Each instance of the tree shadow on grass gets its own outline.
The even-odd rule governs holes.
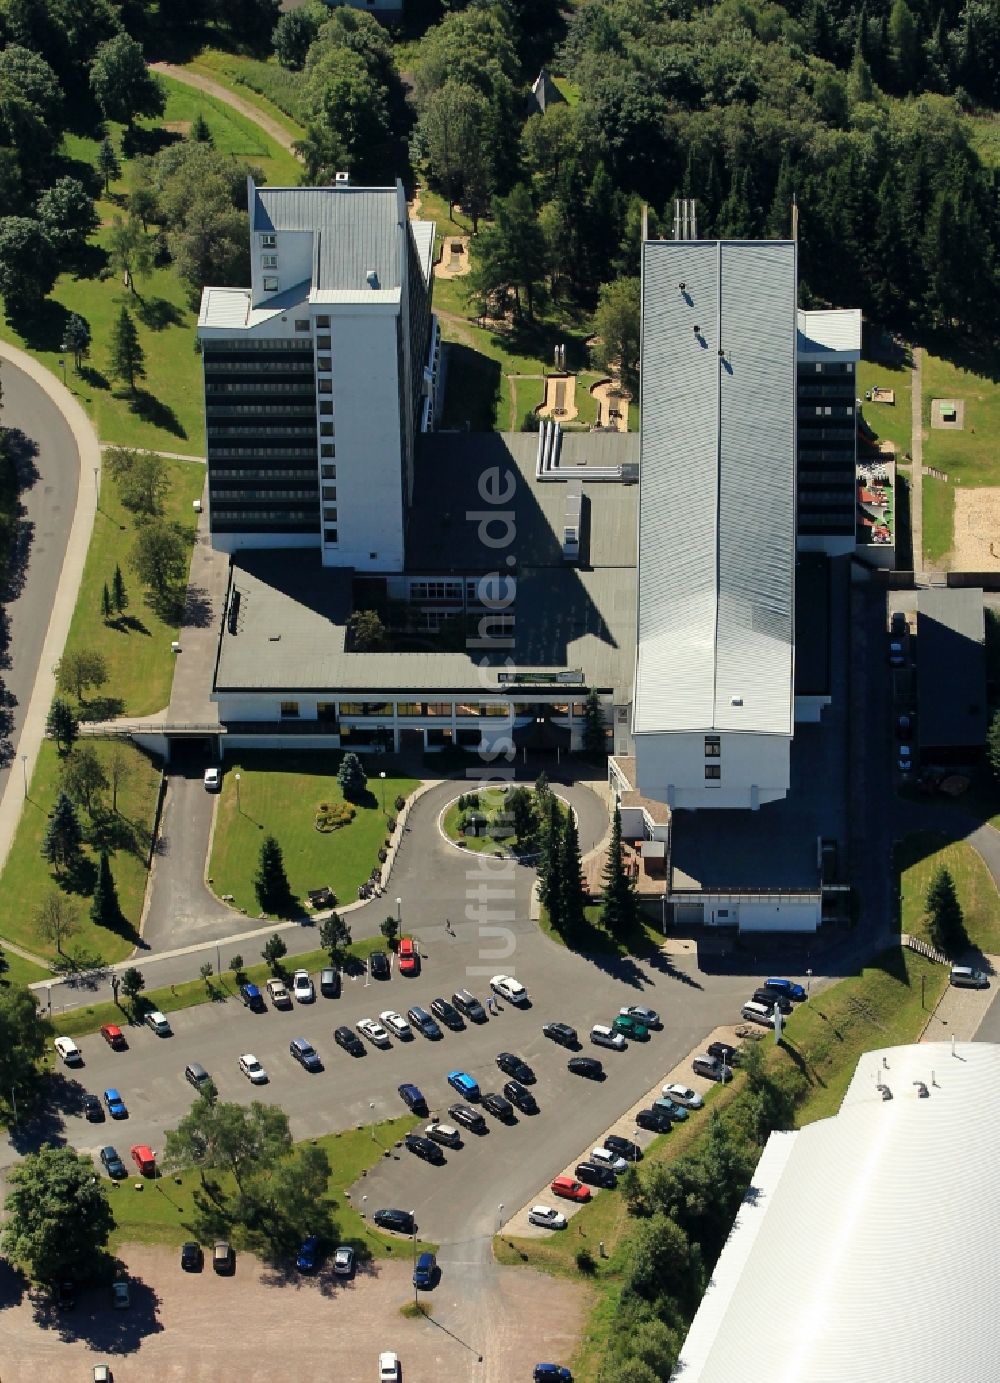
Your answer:
[[[111,388],[110,382],[106,376],[94,367],[83,363],[77,373],[80,380],[85,384],[93,388],[107,390]]]
[[[163,298],[142,299],[136,313],[145,326],[152,330],[159,331],[168,326],[181,324],[183,317],[180,309],[168,300]]]
[[[71,260],[66,266],[72,273],[76,280],[91,280],[99,278],[109,268],[109,254],[101,245],[87,243],[74,252]]]
[[[155,397],[145,389],[138,388],[133,392],[123,395],[130,411],[149,424],[160,428],[178,437],[187,438],[187,433],[173,409],[168,405]]]
[[[97,697],[81,704],[79,710],[79,719],[83,722],[99,721],[117,718],[123,714],[125,702],[121,697],[105,696],[107,697]]]
[[[21,333],[27,348],[38,351],[60,351],[70,313],[66,307],[52,299],[48,298],[34,305],[30,315],[15,315],[8,312],[8,321]]]
[[[126,634],[133,633],[151,637],[151,631],[138,617],[130,615],[123,615],[107,621],[108,627],[120,633]]]

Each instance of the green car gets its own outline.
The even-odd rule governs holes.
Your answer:
[[[633,1017],[625,1015],[618,1015],[612,1025],[613,1030],[631,1040],[644,1041],[648,1039],[649,1034],[647,1028]]]

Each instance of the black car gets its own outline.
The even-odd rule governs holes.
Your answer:
[[[528,1114],[534,1114],[538,1112],[538,1106],[534,1096],[519,1080],[511,1079],[503,1085],[503,1095],[522,1112]]]
[[[341,992],[341,979],[340,972],[331,966],[321,969],[320,978],[320,991],[325,997],[338,998]]]
[[[738,1048],[722,1042],[713,1042],[707,1048],[707,1054],[717,1061],[731,1067],[736,1064],[738,1053]]]
[[[401,1233],[410,1234],[415,1231],[416,1226],[411,1212],[394,1208],[380,1208],[373,1212],[373,1222],[380,1227]]]
[[[606,1148],[617,1156],[623,1157],[626,1161],[635,1162],[641,1159],[642,1153],[637,1144],[631,1140],[618,1135],[610,1134],[604,1138],[603,1143]]]
[[[512,1122],[514,1118],[514,1109],[511,1101],[499,1094],[488,1092],[482,1095],[481,1101],[484,1108],[503,1122]]]
[[[568,1048],[574,1049],[579,1046],[577,1031],[568,1025],[560,1022],[551,1022],[543,1025],[542,1031],[544,1035],[558,1044]]]
[[[88,1121],[99,1122],[104,1120],[104,1112],[100,1101],[97,1096],[88,1093],[83,1095],[82,1100],[82,1109],[84,1114]]]
[[[100,1159],[110,1178],[117,1180],[124,1179],[127,1175],[127,1170],[116,1149],[111,1145],[101,1148]]]
[[[56,1302],[59,1308],[64,1309],[72,1309],[76,1303],[76,1284],[70,1281],[63,1280],[59,1283],[56,1289]]]
[[[588,1161],[576,1165],[575,1172],[576,1179],[587,1185],[593,1185],[605,1189],[614,1189],[617,1184],[617,1178],[615,1173],[611,1168],[592,1163]]]
[[[369,961],[369,971],[372,978],[380,980],[388,980],[390,976],[390,967],[388,955],[382,951],[375,951],[370,954]]]
[[[661,1108],[647,1108],[639,1111],[635,1117],[635,1124],[640,1128],[660,1133],[669,1132],[672,1126],[672,1122],[667,1111]]]
[[[501,1052],[496,1059],[496,1064],[500,1070],[523,1084],[533,1084],[536,1078],[533,1070],[520,1058],[511,1052]]]
[[[351,1055],[355,1057],[363,1057],[366,1053],[366,1049],[358,1036],[348,1026],[340,1026],[334,1030],[333,1036],[335,1043]]]
[[[777,1008],[784,1014],[792,1013],[792,1001],[785,995],[764,986],[755,990],[752,997],[753,1001]]]
[[[292,1039],[289,1045],[290,1055],[307,1070],[314,1072],[323,1069],[318,1053],[306,1039],[300,1037]]]
[[[435,1020],[422,1008],[417,1007],[409,1009],[406,1016],[409,1022],[425,1037],[432,1040],[440,1039],[442,1035],[441,1029]]]
[[[430,1003],[431,1012],[452,1031],[459,1031],[464,1029],[465,1025],[462,1017],[454,1006],[443,998],[436,998]]]
[[[422,1135],[410,1133],[404,1136],[404,1146],[411,1152],[423,1160],[437,1164],[443,1163],[445,1159],[438,1143]]]
[[[403,1083],[398,1088],[398,1093],[403,1101],[411,1111],[420,1115],[427,1115],[427,1106],[425,1098],[419,1088],[411,1083]]]
[[[602,1064],[599,1059],[587,1057],[575,1057],[568,1060],[567,1067],[570,1072],[584,1076],[591,1079],[603,1080],[605,1075]]]
[[[456,1103],[448,1108],[448,1114],[454,1122],[476,1133],[484,1133],[487,1129],[486,1121],[478,1111],[463,1103]]]
[[[196,1272],[201,1271],[203,1264],[203,1252],[201,1247],[197,1242],[189,1241],[182,1246],[180,1262],[182,1270],[190,1272]]]
[[[487,1014],[481,1002],[469,991],[465,989],[459,989],[452,995],[452,1003],[457,1010],[472,1022],[483,1025],[487,1020]]]

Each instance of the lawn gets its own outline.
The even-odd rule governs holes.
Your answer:
[[[858,363],[856,385],[858,397],[862,399],[864,419],[879,439],[893,442],[899,455],[910,452],[912,439],[911,384],[911,366],[862,360]],[[877,385],[895,390],[895,401],[893,405],[865,402],[865,393]]]
[[[370,781],[367,800],[357,807],[352,822],[327,834],[315,829],[315,815],[321,801],[339,805],[344,799],[335,778],[341,754],[311,751],[302,753],[246,753],[229,756],[216,818],[210,866],[211,883],[217,895],[232,894],[237,907],[256,917],[260,909],[252,885],[265,832],[275,836],[282,848],[285,866],[293,896],[302,901],[309,890],[329,886],[342,904],[357,900],[357,890],[378,863],[378,851],[386,837],[386,816],[396,816],[393,804],[397,795],[407,796],[418,785],[414,779],[387,777],[383,786],[377,777]],[[237,806],[235,774],[240,773],[240,810]]]
[[[983,372],[967,368],[926,352],[924,356],[922,388],[924,441],[924,463],[947,474],[952,481],[966,485],[1000,485],[1000,470],[996,456],[996,438],[1000,431],[1000,386],[997,382],[997,359],[985,348],[973,358]],[[933,399],[953,399],[965,401],[963,427],[954,431],[930,427],[931,405]]]
[[[939,834],[925,832],[908,836],[896,845],[895,860],[901,904],[902,930],[926,941],[930,941],[925,918],[925,899],[933,877],[939,867],[945,867],[952,873],[970,941],[985,954],[1000,954],[1000,896],[984,863],[973,847],[964,841],[949,842]]]
[[[302,165],[291,153],[277,145],[258,125],[219,100],[169,78],[162,78],[167,92],[167,106],[161,122],[145,122],[151,127],[156,123],[185,126],[201,114],[209,127],[215,147],[221,152],[241,162],[248,162],[260,170],[264,181],[276,186],[297,186],[301,179]],[[253,91],[240,92],[252,101]],[[264,68],[268,64],[254,64]]]
[[[275,58],[266,62],[212,48],[205,48],[184,65],[188,70],[210,78],[262,112],[286,129],[293,138],[298,139],[303,135],[302,76],[283,68]]]
[[[0,987],[7,985],[20,985],[27,986],[35,982],[46,978],[50,972],[17,955],[9,950],[4,950],[4,957],[5,967],[0,977]]]
[[[111,862],[121,907],[129,925],[125,933],[117,934],[90,921],[88,896],[69,894],[78,907],[79,928],[64,947],[71,953],[100,957],[111,963],[126,958],[134,945],[143,902],[147,874],[146,863],[160,770],[147,756],[126,741],[87,740],[104,762],[118,749],[128,755],[129,771],[117,795],[122,834],[132,841],[115,850]],[[52,872],[39,852],[59,786],[61,763],[54,743],[45,739],[30,777],[30,790],[0,882],[0,914],[4,936],[38,955],[57,958],[55,946],[39,937],[33,920],[43,898],[55,888]],[[84,854],[90,860],[96,860],[96,853],[85,845]],[[88,820],[82,809],[78,814],[82,825]]]
[[[542,908],[539,925],[543,933],[556,944],[584,954],[627,956],[647,956],[659,954],[663,943],[662,929],[650,921],[641,910],[637,924],[632,928],[617,934],[610,933],[600,922],[601,904],[595,903],[584,906],[585,927],[570,947],[566,939],[551,927],[546,909]]]
[[[922,479],[923,549],[924,560],[940,565],[944,565],[952,549],[955,494],[953,485],[925,473]]]
[[[102,719],[118,715],[144,716],[163,709],[169,702],[174,666],[170,645],[177,635],[177,621],[166,622],[149,604],[140,581],[129,568],[128,558],[137,530],[134,514],[122,507],[115,482],[105,466],[101,487],[101,497],[65,651],[99,651],[107,661],[110,679],[80,709],[82,718]],[[192,502],[201,496],[206,476],[203,464],[163,459],[162,466],[170,484],[164,498],[164,519],[182,524],[193,542],[196,520]],[[110,589],[116,563],[121,564],[130,603],[123,619],[108,623],[103,618],[102,593],[105,582]]]

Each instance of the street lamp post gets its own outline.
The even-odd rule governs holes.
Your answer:
[[[99,508],[99,484],[98,480],[99,474],[99,468],[95,467],[93,470],[95,494],[95,501]]]
[[[381,797],[381,806],[382,814],[385,815],[385,783],[386,775],[385,771],[380,771],[379,775],[380,779]]]
[[[28,784],[26,767],[28,755],[22,753],[21,757],[23,774],[24,788],[24,798],[27,799],[28,795]]]
[[[497,1222],[496,1233],[499,1235],[502,1224],[502,1219],[504,1207],[503,1203],[499,1203],[497,1207]]]
[[[810,967],[807,971],[807,976],[806,997],[809,999],[811,986],[812,971]]]
[[[241,814],[241,802],[240,791],[241,775],[237,772],[235,775],[235,780],[237,800],[237,808],[238,814]]]
[[[661,900],[661,927],[662,933],[665,937],[667,933],[666,906],[667,899],[666,884],[664,884],[664,891]]]
[[[62,372],[64,387],[66,387],[66,366],[65,357],[59,359],[59,364],[61,368]]]
[[[400,896],[395,899],[396,904],[397,922],[397,927],[401,930],[401,905],[402,901]]]
[[[366,1217],[366,1208],[367,1196],[365,1193],[362,1197],[362,1205],[361,1214],[363,1219],[367,1218]]]
[[[416,1231],[415,1212],[411,1211],[411,1222],[412,1228],[411,1232],[412,1244],[412,1259],[414,1283],[414,1304],[417,1305],[418,1295],[418,1291],[415,1279],[416,1261]]]
[[[375,1126],[374,1115],[375,1106],[374,1102],[370,1102],[370,1116],[371,1138],[374,1143],[375,1139],[375,1134],[374,1130]]]

